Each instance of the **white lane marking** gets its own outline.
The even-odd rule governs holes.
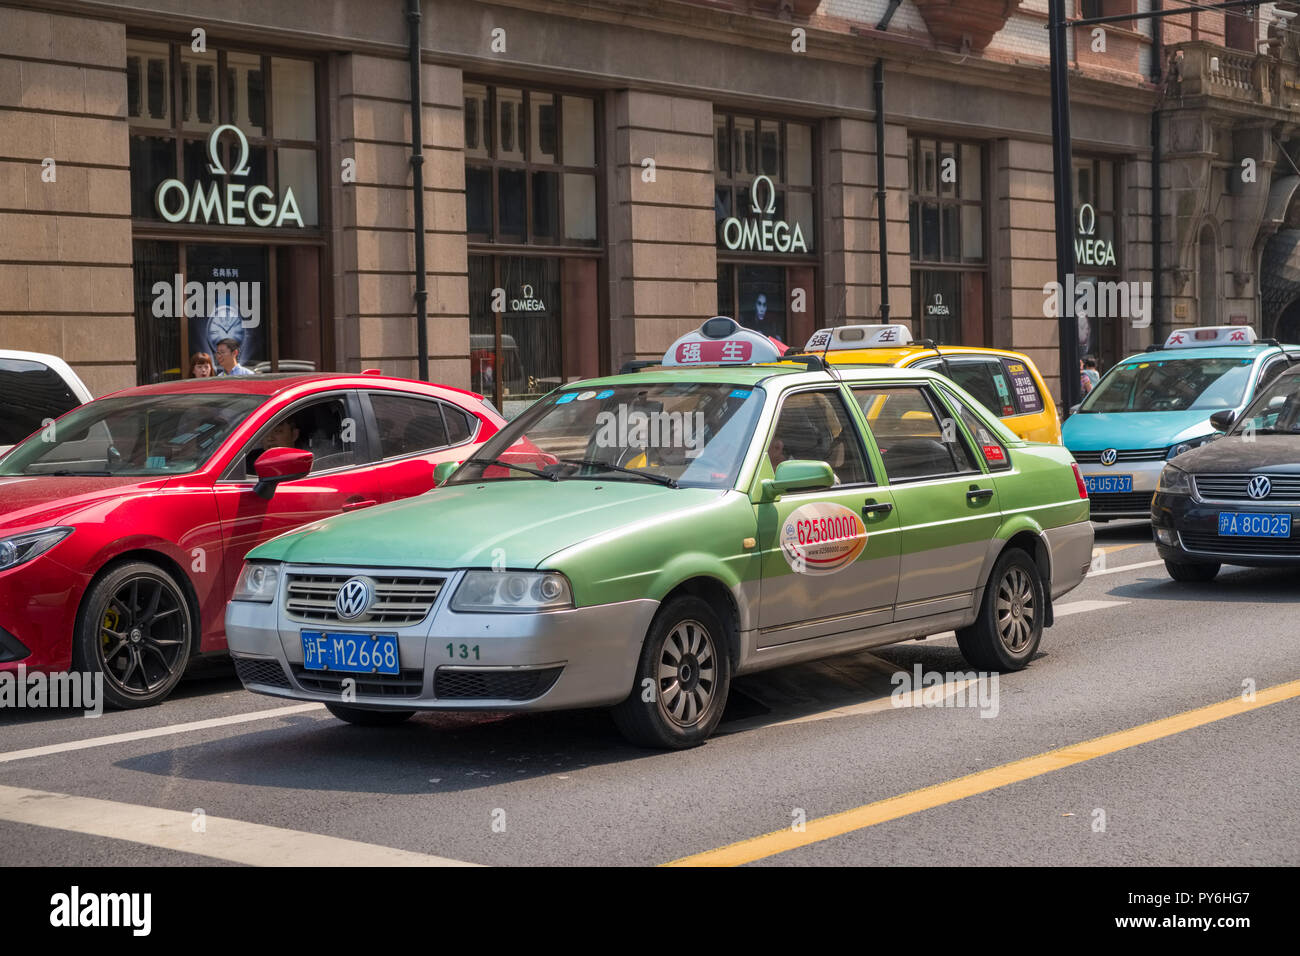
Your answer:
[[[1151,567],[1164,564],[1163,559],[1159,559],[1151,561],[1143,562],[1095,571],[1090,571],[1087,576],[1088,577],[1117,573]]]
[[[293,715],[323,709],[325,705],[318,703],[308,703],[215,718],[99,737],[90,738],[8,752],[0,754],[0,763],[59,753],[92,748],[156,737],[180,734],[212,728]]]
[[[928,694],[930,702],[927,706],[936,706],[935,695],[936,691],[941,695],[940,700],[946,700],[976,682],[972,680],[961,680],[945,683],[939,686],[924,687],[904,694],[896,699],[893,695],[817,713],[789,719],[765,725],[767,727],[776,727],[850,716],[855,716],[912,707],[923,707],[923,697]]]
[[[0,820],[114,839],[248,865],[271,866],[474,866],[478,864],[345,839],[208,815],[203,816],[203,832],[194,832],[194,813],[0,785]]]

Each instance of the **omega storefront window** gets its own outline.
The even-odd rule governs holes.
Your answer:
[[[189,354],[203,351],[215,357],[216,342],[229,337],[240,342],[240,363],[255,371],[324,369],[331,364],[321,268],[327,244],[320,199],[319,99],[317,62],[309,59],[213,47],[194,53],[189,42],[131,38],[126,47],[138,381],[148,383],[190,376]]]
[[[594,98],[575,93],[469,82],[464,85],[467,227],[468,231],[471,387],[489,396],[509,418],[562,382],[600,373],[602,352],[598,294],[600,259],[597,106]]]
[[[1074,240],[1076,264],[1076,287],[1120,280],[1122,276],[1116,242],[1117,206],[1116,197],[1117,165],[1114,161],[1076,157],[1073,161],[1075,210],[1074,221]],[[1078,319],[1079,357],[1096,357],[1101,371],[1107,369],[1124,356],[1124,317],[1088,315],[1086,308],[1075,308]],[[1102,301],[1095,293],[1080,300],[1077,291],[1075,301],[1092,302],[1097,313],[1096,304]]]
[[[913,333],[916,338],[929,338],[940,344],[987,345],[989,341],[985,304],[986,272],[983,147],[978,144],[954,142],[920,135],[909,139],[909,208]]]
[[[718,266],[718,314],[731,316],[743,325],[791,344],[802,345],[816,328],[814,293],[816,286],[814,131],[811,125],[758,116],[715,113],[715,211]]]

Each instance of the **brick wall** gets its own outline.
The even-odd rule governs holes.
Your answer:
[[[125,62],[125,30],[120,24],[0,7],[0,130],[0,347],[53,353],[70,362],[96,396],[136,383]]]

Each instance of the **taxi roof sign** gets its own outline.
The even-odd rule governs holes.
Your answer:
[[[661,365],[668,366],[715,364],[740,364],[778,362],[784,353],[769,337],[744,327],[730,317],[716,316],[707,320],[700,328],[677,339],[666,352]]]
[[[1164,349],[1176,349],[1230,345],[1254,345],[1258,338],[1250,326],[1220,326],[1215,327],[1188,328],[1176,330],[1169,335],[1164,345]]]
[[[900,347],[914,344],[909,327],[899,324],[872,325],[852,325],[820,329],[811,336],[805,347],[805,352],[817,352],[882,347]]]

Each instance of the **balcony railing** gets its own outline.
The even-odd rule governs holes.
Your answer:
[[[1227,48],[1203,41],[1188,41],[1167,46],[1173,57],[1170,64],[1172,76],[1170,94],[1183,97],[1204,96],[1267,105],[1288,105],[1295,96],[1295,84],[1297,80],[1297,64],[1286,62],[1269,53],[1255,53]],[[1282,96],[1289,88],[1290,96]]]

